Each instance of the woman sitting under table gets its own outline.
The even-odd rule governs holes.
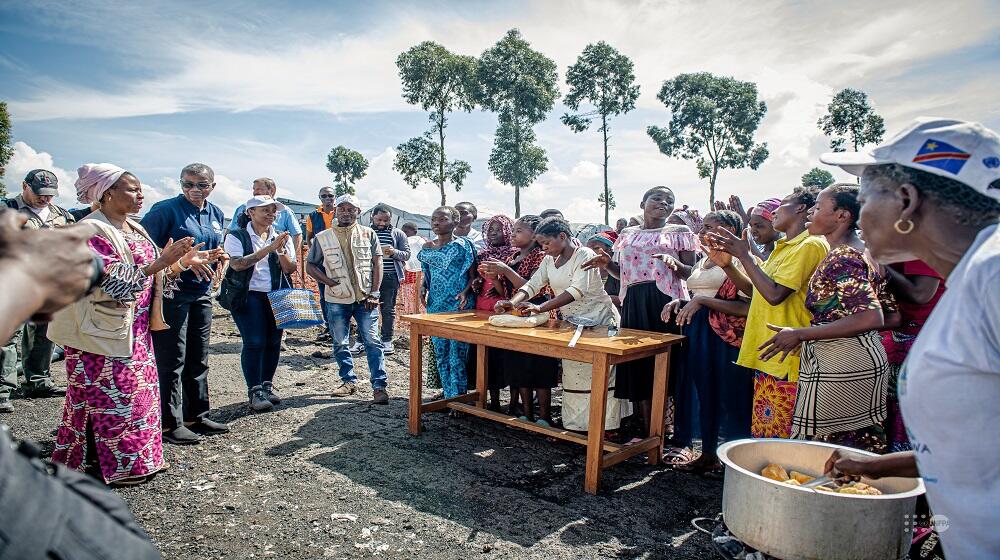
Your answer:
[[[595,253],[587,247],[574,247],[571,242],[572,230],[566,221],[556,218],[550,218],[541,222],[535,230],[535,238],[546,254],[538,269],[510,300],[497,302],[495,311],[500,313],[518,309],[529,314],[545,313],[559,308],[564,317],[576,316],[596,321],[599,326],[619,325],[620,315],[604,288],[598,269],[585,270],[582,265],[595,257]],[[591,365],[563,359],[562,425],[565,429],[585,432],[588,428],[592,371]],[[604,427],[611,430],[619,428],[621,419],[631,413],[628,401],[615,398],[609,389]],[[540,305],[528,302],[547,286],[551,288],[556,296]],[[615,368],[611,368],[608,385],[613,389],[615,382]]]

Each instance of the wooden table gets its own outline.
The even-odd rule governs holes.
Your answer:
[[[663,452],[664,419],[671,347],[683,340],[683,336],[628,329],[621,329],[617,337],[609,338],[605,326],[586,330],[574,348],[567,346],[576,328],[559,321],[550,321],[544,326],[533,328],[499,328],[488,324],[489,312],[468,311],[450,313],[405,315],[401,318],[410,324],[410,371],[409,432],[418,437],[421,431],[421,414],[448,408],[566,441],[587,446],[585,490],[594,495],[599,491],[601,470],[648,451],[648,461],[652,466],[660,463]],[[588,435],[545,427],[486,409],[488,368],[487,351],[490,347],[548,356],[593,364]],[[624,446],[603,440],[610,366],[651,356],[655,356],[651,422],[648,437],[632,445]],[[422,399],[423,377],[422,336],[437,336],[477,345],[477,374],[475,391],[457,397],[424,403]]]

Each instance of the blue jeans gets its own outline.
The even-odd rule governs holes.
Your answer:
[[[241,364],[248,390],[267,382],[272,382],[279,360],[282,331],[276,327],[275,319],[266,293],[250,291],[244,306],[232,314],[242,338]]]
[[[339,366],[339,373],[342,381],[346,383],[355,383],[357,379],[354,373],[354,361],[348,347],[350,330],[350,321],[353,316],[357,324],[359,336],[364,345],[373,389],[385,389],[387,382],[382,342],[378,332],[378,307],[371,310],[366,309],[363,303],[343,304],[324,302],[334,347],[334,354]]]

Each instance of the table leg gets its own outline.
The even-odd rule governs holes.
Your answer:
[[[659,446],[651,450],[648,455],[648,465],[658,465],[662,459],[664,448],[663,440],[666,403],[671,349],[669,348],[664,352],[656,355],[654,365],[654,375],[650,429],[649,437],[659,437]]]
[[[597,494],[599,490],[602,465],[606,410],[607,404],[609,369],[609,362],[607,354],[595,353],[592,364],[592,382],[590,394],[590,407],[588,425],[588,433],[587,454],[585,474],[585,491],[592,494]]]
[[[410,380],[409,413],[408,425],[410,434],[418,436],[421,432],[422,384],[422,338],[419,325],[415,323],[410,323]]]
[[[476,383],[476,389],[479,394],[476,403],[477,408],[485,408],[487,399],[488,359],[488,347],[482,344],[476,344],[477,351],[476,362],[477,366]]]

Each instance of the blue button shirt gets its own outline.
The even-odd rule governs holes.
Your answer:
[[[155,243],[162,248],[171,239],[177,240],[186,237],[193,237],[195,244],[205,242],[203,250],[215,249],[221,246],[224,220],[224,213],[219,207],[206,200],[202,210],[191,204],[182,194],[174,198],[161,201],[153,205],[140,222]],[[211,286],[211,281],[199,281],[191,271],[182,273],[178,287],[182,291],[196,293],[206,293]]]
[[[288,232],[290,236],[301,235],[302,230],[295,215],[287,208],[277,214],[273,226],[276,232],[280,233],[284,232]],[[233,218],[228,227],[229,231],[235,231],[240,229],[237,218],[245,213],[245,204],[242,204],[235,210]]]

